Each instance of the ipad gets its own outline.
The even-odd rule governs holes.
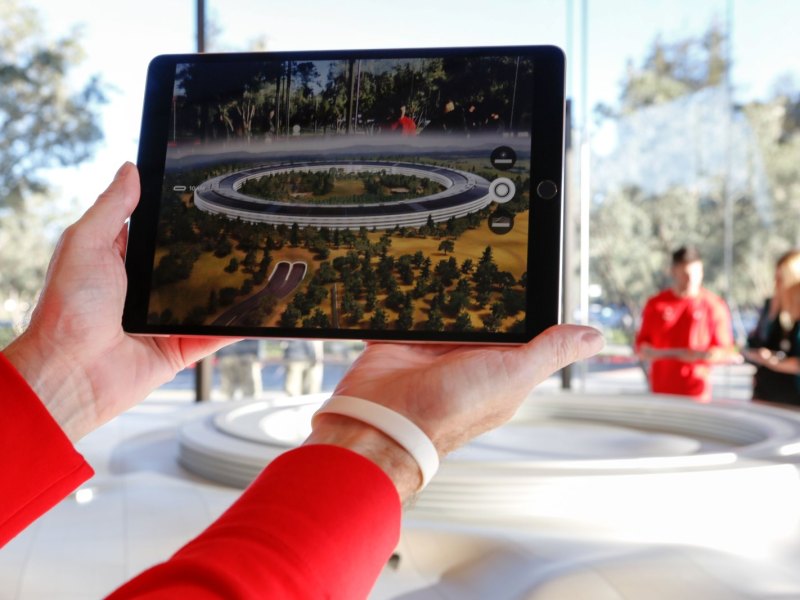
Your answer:
[[[126,262],[128,289],[123,319],[124,330],[134,334],[429,341],[522,344],[559,320],[562,229],[562,180],[564,148],[564,54],[551,46],[500,47],[166,55],[154,58],[148,70],[138,161],[143,195],[130,221]]]

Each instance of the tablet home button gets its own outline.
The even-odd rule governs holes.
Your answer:
[[[556,196],[558,192],[558,188],[555,182],[548,180],[543,180],[537,185],[536,190],[538,196],[543,199],[547,200],[551,199]]]

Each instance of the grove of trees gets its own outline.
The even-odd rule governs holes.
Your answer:
[[[769,100],[730,106],[731,119],[744,119],[753,134],[753,151],[766,176],[767,200],[758,197],[754,190],[733,190],[722,173],[710,185],[684,184],[656,193],[647,190],[646,181],[622,186],[593,199],[591,214],[591,279],[602,286],[604,302],[622,305],[635,317],[625,333],[630,342],[646,298],[668,283],[666,268],[670,252],[683,244],[695,244],[704,256],[707,286],[728,299],[734,312],[758,307],[771,292],[774,262],[783,251],[800,243],[800,134],[800,93],[789,85],[778,85]],[[722,29],[714,22],[702,36],[668,41],[657,37],[641,64],[631,63],[623,80],[618,106],[597,106],[597,116],[601,122],[624,123],[630,116],[654,106],[663,106],[692,94],[727,86],[727,72],[731,68],[725,48],[728,41]],[[726,239],[725,211],[731,209],[732,275],[726,278],[725,265]],[[661,149],[657,144],[647,150],[657,158]],[[604,174],[593,168],[593,181],[601,180]],[[714,134],[725,137],[724,127]],[[697,148],[686,147],[686,152],[699,152]]]
[[[367,173],[346,173],[341,169],[331,169],[327,171],[304,172],[298,171],[271,174],[246,180],[239,190],[243,194],[275,201],[290,203],[312,202],[316,204],[360,204],[382,202],[430,195],[440,191],[444,188],[434,180],[407,175],[395,174],[385,172]]]
[[[271,318],[283,327],[332,327],[330,311],[321,310],[336,283],[338,326],[376,329],[479,330],[495,331],[521,327],[525,306],[525,280],[499,268],[488,245],[479,258],[458,260],[453,255],[460,236],[487,219],[489,208],[475,218],[452,219],[441,223],[430,221],[420,228],[401,228],[380,232],[360,231],[248,223],[200,211],[189,205],[175,192],[163,201],[157,241],[160,253],[153,272],[153,285],[160,297],[180,304],[185,296],[170,286],[188,280],[201,260],[207,270],[211,257],[222,264],[231,284],[203,292],[201,301],[181,315],[168,308],[149,315],[153,323],[206,323],[221,311],[262,288],[273,264],[280,259],[282,248],[302,248],[307,252],[310,277],[284,301],[270,300],[262,303],[249,317],[249,324],[257,325]],[[399,253],[392,250],[393,238],[433,238],[430,252]],[[523,211],[527,206],[527,196],[505,204]],[[191,175],[201,180],[214,170]],[[438,258],[432,251],[438,247]]]
[[[420,126],[439,116],[446,101],[455,101],[458,111],[465,111],[469,105],[475,105],[481,115],[498,114],[505,128],[528,131],[531,117],[530,107],[515,98],[530,97],[532,61],[513,57],[452,57],[440,58],[322,60],[318,61],[222,62],[202,66],[184,65],[177,72],[178,94],[174,114],[177,140],[206,141],[237,139],[250,141],[267,137],[294,135],[296,127],[301,133],[332,134],[385,130],[398,115],[399,106],[407,106],[407,114]]]
[[[77,89],[71,81],[71,74],[83,59],[78,32],[53,40],[45,36],[38,12],[14,0],[0,0],[0,149],[0,310],[19,327],[26,311],[33,305],[44,278],[44,274],[58,234],[75,215],[63,201],[58,207],[43,173],[48,168],[76,165],[90,157],[101,137],[98,119],[98,109],[104,98],[100,81],[94,77]],[[9,340],[8,332],[0,331],[0,348]]]

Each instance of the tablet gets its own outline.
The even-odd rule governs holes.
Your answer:
[[[368,339],[516,344],[526,342],[559,319],[561,266],[564,111],[564,54],[549,46],[165,55],[153,59],[148,71],[138,159],[142,198],[130,221],[126,265],[129,284],[122,324],[132,334]]]

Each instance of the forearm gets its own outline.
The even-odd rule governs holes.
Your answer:
[[[50,349],[48,345],[40,342],[30,333],[26,331],[2,351],[6,358],[16,369],[36,394],[42,403],[70,440],[74,442],[81,438],[90,428],[89,424],[93,418],[91,404],[88,400],[92,397],[92,390],[88,379],[78,367],[62,355]]]
[[[699,362],[705,362],[715,364],[724,364],[735,362],[739,354],[734,347],[713,347],[707,350],[693,350],[689,348],[674,347],[662,348],[656,348],[646,345],[639,348],[638,355],[645,360],[649,360],[670,359],[692,363]]]
[[[675,348],[671,347],[667,348],[657,348],[647,344],[642,344],[637,351],[637,355],[644,360],[655,360],[669,358],[680,359],[686,352],[686,348]]]
[[[421,475],[419,467],[411,455],[393,440],[380,431],[369,425],[348,417],[332,414],[320,414],[315,418],[314,429],[303,445],[326,444],[342,447],[357,453],[374,463],[383,470],[393,482],[403,503],[407,502],[421,485]]]
[[[399,539],[400,525],[400,504],[392,482],[371,462],[351,452],[329,445],[307,445],[286,453],[273,461],[234,504],[212,525],[169,560],[146,571],[113,594],[110,599],[137,598],[167,599],[180,598],[326,598],[339,599],[366,598]]]
[[[764,366],[776,372],[791,375],[800,375],[800,360],[796,357],[790,357],[782,358],[774,353],[771,357],[763,362]]]
[[[12,538],[92,475],[92,471],[36,396],[4,351],[0,356],[0,410],[0,469],[3,473],[4,487],[10,492],[0,495],[0,547]]]

